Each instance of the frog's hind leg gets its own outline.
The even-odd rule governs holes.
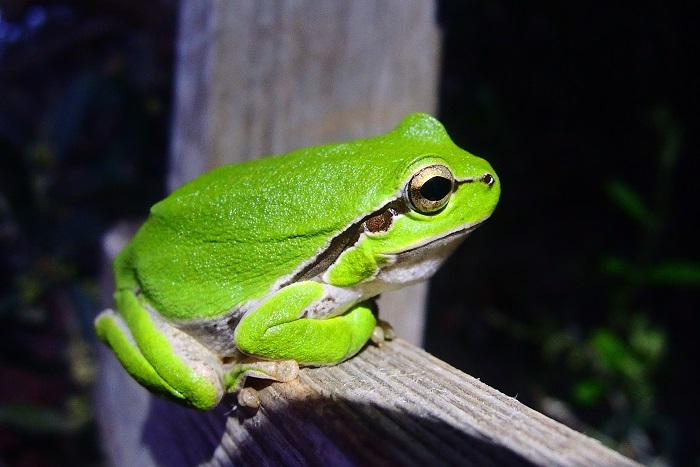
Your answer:
[[[164,397],[182,399],[182,395],[161,378],[140,352],[130,332],[123,319],[111,309],[105,309],[95,320],[96,333],[101,340],[110,347],[121,364],[130,375],[137,381],[152,392]]]
[[[95,323],[98,336],[111,347],[120,362],[131,376],[148,389],[157,394],[186,405],[201,409],[209,409],[217,405],[224,393],[223,369],[219,358],[189,335],[171,326],[154,319],[148,311],[142,307],[134,293],[130,291],[119,291],[115,296],[121,315],[109,309],[98,316]]]

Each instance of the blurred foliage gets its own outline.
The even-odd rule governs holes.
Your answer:
[[[0,391],[0,463],[26,464],[94,463],[99,458],[88,389],[94,373],[88,340],[93,340],[92,320],[99,307],[96,287],[100,236],[116,219],[145,215],[149,206],[163,194],[163,178],[171,81],[175,2],[43,1],[0,1],[0,252],[0,379],[14,382]]]
[[[698,408],[693,399],[700,389],[693,379],[700,303],[697,212],[698,142],[697,91],[691,70],[695,27],[688,4],[680,1],[634,5],[483,0],[468,2],[441,0],[439,16],[444,28],[440,115],[455,142],[490,161],[503,183],[502,199],[495,213],[439,271],[432,284],[426,349],[519,400],[646,463],[698,463]]]
[[[661,108],[654,111],[652,123],[660,141],[656,171],[657,179],[653,199],[647,201],[625,181],[611,180],[604,186],[608,197],[618,210],[636,223],[638,230],[638,245],[631,258],[612,254],[604,255],[600,261],[600,269],[607,282],[609,293],[607,314],[586,333],[553,328],[528,329],[518,334],[540,344],[545,360],[557,368],[558,385],[565,381],[570,391],[561,395],[563,400],[551,414],[597,437],[624,453],[645,463],[667,460],[671,457],[678,429],[658,409],[658,389],[662,376],[659,371],[665,360],[668,341],[667,330],[651,322],[651,314],[643,298],[651,289],[659,287],[700,287],[700,264],[689,261],[658,258],[658,252],[667,214],[670,190],[674,185],[674,173],[682,144],[680,125],[672,119],[669,110]],[[583,408],[597,416],[580,418],[575,407]],[[554,386],[546,393],[557,394]]]
[[[647,200],[627,183],[619,180],[609,181],[604,187],[611,204],[636,225],[636,248],[628,248],[627,256],[599,252],[600,285],[607,290],[607,305],[603,315],[591,320],[574,323],[551,316],[544,309],[539,322],[528,324],[496,308],[487,308],[484,317],[488,324],[522,345],[528,343],[537,353],[530,358],[540,361],[542,374],[526,376],[535,381],[538,408],[549,415],[604,442],[625,454],[646,464],[665,464],[673,458],[677,447],[680,426],[660,409],[660,386],[666,383],[670,334],[665,327],[653,321],[654,309],[646,301],[649,296],[666,288],[700,288],[700,264],[689,260],[664,258],[660,255],[672,188],[676,186],[674,173],[682,145],[680,126],[665,107],[654,111],[651,121],[660,143],[658,154],[655,189]],[[515,365],[512,348],[507,355],[508,363]],[[537,366],[537,362],[529,361],[529,365]]]
[[[656,166],[649,169],[656,177],[655,189],[648,201],[625,181],[611,179],[606,186],[607,195],[620,211],[637,223],[639,230],[639,241],[635,256],[628,258],[616,255],[607,255],[601,261],[601,272],[610,278],[610,297],[607,327],[596,329],[586,340],[592,350],[588,364],[593,382],[603,388],[596,397],[583,396],[578,388],[574,387],[574,401],[589,405],[607,403],[612,409],[612,415],[601,432],[633,445],[632,438],[642,433],[657,442],[656,451],[668,457],[676,435],[675,430],[658,411],[657,387],[660,382],[659,367],[664,361],[668,338],[666,331],[650,322],[649,313],[643,299],[645,292],[656,287],[700,287],[700,264],[687,260],[676,260],[659,257],[673,187],[677,185],[675,175],[683,143],[683,130],[667,107],[658,107],[651,112],[649,120],[655,131],[660,144]]]

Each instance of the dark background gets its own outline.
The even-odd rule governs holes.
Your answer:
[[[439,12],[445,35],[439,115],[457,144],[489,159],[502,180],[503,192],[497,212],[466,243],[433,280],[426,349],[535,408],[610,442],[614,447],[647,463],[659,455],[682,464],[700,461],[696,450],[699,442],[695,348],[700,297],[698,290],[699,229],[698,224],[698,87],[690,68],[699,43],[694,24],[696,16],[678,2],[642,2],[633,8],[594,2],[442,1]]]
[[[638,2],[634,9],[596,2],[443,1],[437,12],[444,34],[439,116],[457,144],[489,160],[501,177],[503,192],[497,212],[453,256],[432,282],[426,349],[524,403],[592,435],[647,464],[658,459],[685,465],[700,462],[695,351],[700,283],[698,209],[697,85],[691,82],[691,54],[698,51],[695,16],[679,2]],[[0,1],[0,425],[0,461],[12,465],[95,463],[100,459],[90,407],[89,386],[94,370],[90,359],[91,319],[97,309],[96,282],[99,236],[118,219],[144,216],[149,206],[163,196],[171,97],[175,1]]]

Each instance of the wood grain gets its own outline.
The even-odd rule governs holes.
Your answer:
[[[396,340],[380,348],[369,346],[355,358],[335,367],[303,369],[298,380],[290,383],[259,384],[262,406],[257,412],[249,409],[233,408],[234,398],[230,397],[211,412],[202,412],[183,408],[152,396],[127,378],[120,368],[112,368],[110,374],[122,380],[120,390],[111,392],[112,406],[119,407],[117,425],[127,431],[115,432],[108,442],[121,444],[119,456],[112,459],[116,465],[262,465],[544,465],[619,466],[636,464],[593,439],[574,431],[526,406],[404,341]],[[109,354],[105,362],[119,367]]]

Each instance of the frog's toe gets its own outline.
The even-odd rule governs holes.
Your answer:
[[[385,342],[395,339],[396,336],[392,326],[387,322],[382,320],[378,320],[376,325],[373,330],[370,338],[375,345],[379,347],[383,346]]]
[[[250,387],[246,387],[241,389],[238,394],[237,398],[239,405],[245,407],[249,407],[255,409],[259,408],[261,404],[258,391]]]
[[[299,364],[294,360],[286,360],[284,361],[278,361],[272,370],[271,374],[275,377],[271,378],[281,382],[288,382],[293,380],[297,378],[299,373]]]
[[[234,390],[238,387],[242,386],[245,378],[249,376],[262,379],[267,379],[282,382],[288,382],[297,378],[299,371],[299,365],[297,361],[293,360],[270,361],[262,360],[257,360],[252,357],[242,357],[241,360],[232,363],[226,371],[227,389]]]

